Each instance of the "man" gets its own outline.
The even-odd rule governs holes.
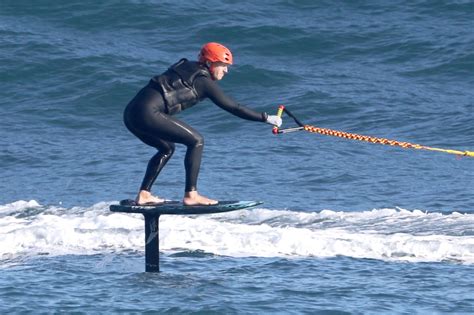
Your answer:
[[[220,44],[212,42],[204,45],[201,49],[197,63],[183,58],[162,74],[154,77],[143,87],[127,106],[124,113],[124,122],[127,128],[145,144],[155,147],[158,151],[150,160],[139,192],[135,200],[138,205],[160,204],[165,200],[151,194],[151,187],[162,169],[170,159],[175,149],[175,143],[180,143],[187,146],[185,158],[186,183],[183,205],[213,205],[219,202],[200,195],[197,190],[197,180],[199,172],[203,147],[203,137],[193,128],[187,124],[173,117],[173,115],[194,105],[207,97],[218,106],[234,115],[247,120],[265,122],[272,125],[281,126],[281,117],[260,113],[239,104],[225,94],[216,82],[222,79],[228,71],[228,67],[233,64],[233,57],[229,49]]]

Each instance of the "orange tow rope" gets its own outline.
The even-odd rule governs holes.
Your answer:
[[[462,156],[474,157],[474,151],[462,151],[447,149],[436,148],[415,144],[382,138],[362,135],[340,131],[308,125],[304,125],[286,109],[284,105],[280,105],[277,114],[280,118],[283,112],[284,112],[294,119],[295,121],[300,127],[295,128],[281,129],[275,126],[272,133],[277,134],[302,130],[308,131],[312,133],[316,133],[348,139],[356,140],[393,146],[398,146],[403,148],[418,149],[442,152]]]

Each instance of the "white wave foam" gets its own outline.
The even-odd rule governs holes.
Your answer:
[[[199,216],[162,216],[160,222],[160,250],[167,252],[200,250],[218,255],[269,257],[281,256],[290,257],[333,257],[339,255],[353,257],[401,261],[454,261],[474,265],[474,214],[451,214],[429,213],[399,209],[384,209],[361,212],[340,212],[325,210],[318,213],[259,209],[238,211],[222,214]],[[0,207],[0,258],[9,258],[21,255],[34,255],[47,253],[51,255],[100,253],[105,251],[144,250],[144,223],[141,215],[108,212],[108,203],[102,202],[87,208],[75,207],[71,209],[44,207],[33,201],[19,201]],[[29,215],[21,215],[23,210],[41,208],[41,213],[33,212]]]
[[[27,208],[39,207],[40,206],[37,201],[33,200],[27,201],[20,200],[15,202],[4,205],[0,205],[0,214],[7,214],[23,210]]]

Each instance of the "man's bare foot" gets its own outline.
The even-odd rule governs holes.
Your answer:
[[[199,195],[197,191],[193,191],[189,192],[186,192],[184,197],[183,200],[183,204],[188,206],[203,205],[215,205],[219,202],[216,200],[210,199],[203,196]]]
[[[138,194],[138,195],[135,201],[136,201],[138,205],[143,205],[149,203],[161,203],[165,201],[166,200],[152,195],[149,191],[141,190]]]

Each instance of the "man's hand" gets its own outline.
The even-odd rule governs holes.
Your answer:
[[[276,115],[268,115],[267,120],[266,118],[266,123],[279,127],[281,126],[282,122],[282,118]]]

